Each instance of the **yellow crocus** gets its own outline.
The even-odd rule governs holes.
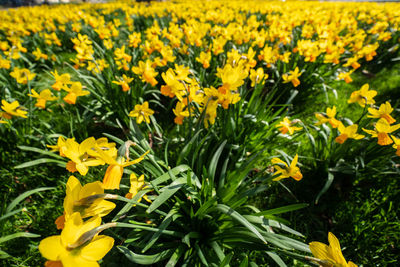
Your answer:
[[[299,168],[296,166],[298,161],[298,155],[296,154],[291,163],[290,166],[285,162],[278,158],[273,158],[271,161],[276,171],[273,175],[277,175],[279,174],[280,175],[272,180],[277,181],[278,181],[282,179],[291,177],[296,180],[298,181],[302,179],[304,177],[303,176]]]
[[[380,119],[379,119],[375,126],[375,130],[371,130],[365,129],[363,127],[363,131],[367,132],[369,134],[373,137],[377,137],[378,139],[378,144],[384,146],[384,145],[388,145],[393,143],[393,140],[389,137],[388,133],[391,133],[395,131],[400,128],[400,124],[395,125],[391,126],[387,120],[382,118]]]
[[[108,236],[102,235],[96,235],[89,241],[77,247],[76,246],[81,236],[97,227],[101,225],[101,218],[96,216],[84,222],[79,212],[75,212],[71,216],[69,220],[65,222],[65,226],[60,235],[56,235],[45,238],[40,243],[38,248],[43,257],[51,261],[60,261],[63,267],[97,267],[101,266],[96,262],[103,258],[112,248],[114,243],[114,239]]]
[[[318,263],[320,266],[327,267],[357,267],[357,265],[350,261],[346,262],[341,250],[339,241],[333,234],[329,232],[328,236],[329,246],[323,243],[319,242],[312,242],[308,245],[314,257],[320,260]]]

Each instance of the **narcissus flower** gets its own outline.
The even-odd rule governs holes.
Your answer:
[[[392,135],[393,136],[391,136],[394,142],[393,147],[395,150],[396,148],[396,155],[400,157],[400,138],[396,138],[396,137]]]
[[[350,261],[346,262],[341,250],[339,241],[333,234],[329,232],[328,237],[329,242],[329,246],[323,243],[319,242],[312,242],[308,245],[313,255],[321,261],[317,261],[320,266],[327,267],[357,267],[357,265]]]
[[[366,136],[359,134],[357,134],[358,125],[356,124],[351,125],[346,127],[340,122],[338,129],[340,133],[340,135],[339,136],[335,138],[335,141],[340,144],[342,144],[349,138],[358,140],[363,138]]]
[[[144,121],[147,123],[150,123],[150,116],[154,114],[154,112],[153,110],[149,108],[149,104],[146,100],[142,105],[139,104],[135,105],[134,110],[129,113],[129,116],[132,117],[136,117],[136,121],[138,125]]]
[[[298,161],[298,155],[296,154],[291,163],[290,166],[285,162],[278,158],[273,158],[271,161],[276,171],[273,175],[277,175],[279,174],[280,175],[272,180],[277,181],[278,181],[282,179],[291,177],[297,181],[301,180],[303,176],[299,168],[296,166]]]
[[[40,94],[38,93],[33,89],[31,90],[32,94],[28,94],[28,96],[30,96],[34,98],[37,98],[37,103],[34,105],[37,107],[43,109],[46,107],[46,102],[48,101],[52,101],[57,99],[57,97],[52,95],[51,91],[48,89],[46,89],[40,92]]]
[[[283,134],[289,133],[291,136],[295,131],[302,130],[302,127],[293,126],[291,126],[297,122],[296,120],[290,121],[288,117],[286,117],[275,127],[279,128],[279,131]]]
[[[366,133],[371,134],[372,137],[377,137],[378,139],[378,144],[383,146],[384,145],[388,145],[393,143],[393,140],[389,137],[388,133],[391,133],[395,131],[400,128],[400,124],[395,125],[391,126],[386,119],[379,119],[375,126],[375,130],[371,130],[365,129],[363,127],[363,131],[368,132]]]
[[[93,217],[85,222],[84,223],[79,212],[75,212],[71,216],[69,220],[65,222],[65,226],[60,235],[51,236],[42,240],[39,245],[39,250],[43,257],[51,261],[61,261],[63,267],[97,267],[100,265],[96,262],[104,257],[113,246],[114,242],[114,239],[108,236],[102,235],[95,235],[91,240],[86,242],[81,245],[78,244],[82,235],[101,225],[101,218],[97,216]]]
[[[365,107],[366,103],[367,105],[374,104],[375,102],[373,98],[377,95],[377,91],[373,90],[369,90],[369,84],[365,84],[360,88],[362,89],[352,92],[352,93],[349,100],[348,99],[348,103],[355,103],[357,102],[360,106]]]
[[[283,83],[287,83],[292,82],[293,86],[296,87],[299,85],[300,85],[300,80],[297,78],[300,77],[302,73],[299,70],[297,66],[294,71],[290,71],[289,74],[284,74],[282,75]]]
[[[131,78],[127,77],[124,73],[121,80],[117,81],[112,81],[112,83],[116,84],[121,85],[123,91],[126,92],[130,90],[129,83],[133,81],[133,78]]]
[[[320,125],[328,122],[329,123],[330,123],[333,128],[337,128],[341,122],[336,119],[335,120],[336,110],[336,106],[334,106],[331,108],[328,107],[326,110],[326,115],[322,113],[315,113],[315,117],[319,120],[318,121],[316,124],[316,125]]]
[[[268,77],[268,74],[264,75],[263,67],[262,69],[261,67],[256,70],[252,69],[250,71],[250,77],[249,75],[251,82],[251,87],[254,87],[256,83],[257,84],[261,83],[263,80],[265,75],[265,79],[269,78]]]
[[[20,105],[18,101],[14,101],[11,103],[6,102],[8,101],[2,100],[2,104],[1,109],[4,111],[2,112],[0,111],[1,118],[2,117],[6,119],[11,119],[13,115],[14,116],[18,117],[27,118],[26,114],[29,112],[20,109]]]
[[[64,87],[63,89],[69,93],[63,98],[65,102],[66,102],[69,104],[75,104],[78,96],[84,96],[90,94],[90,92],[88,91],[82,90],[82,84],[79,82],[73,82],[70,88],[68,87]]]
[[[104,198],[100,195],[104,193],[104,189],[102,183],[98,181],[86,184],[87,185],[82,186],[78,179],[74,176],[70,176],[66,185],[66,196],[64,199],[63,208],[64,206],[64,214],[59,217],[56,221],[57,227],[59,229],[63,229],[65,221],[68,221],[71,216],[74,212],[79,212],[82,218],[92,217],[97,215],[101,217],[105,216],[109,213],[115,208],[115,204],[109,201],[104,200]],[[92,196],[92,198],[88,197]]]
[[[390,103],[387,100],[385,103],[380,105],[379,110],[372,108],[368,108],[368,112],[372,115],[368,115],[367,117],[372,118],[382,118],[386,120],[389,124],[396,122],[396,121],[390,114],[393,110]]]
[[[37,75],[34,73],[32,73],[28,70],[30,69],[23,68],[21,69],[17,67],[15,67],[13,71],[13,72],[10,73],[10,76],[16,79],[17,83],[26,84],[27,84],[28,80],[31,81]]]
[[[130,187],[129,191],[126,195],[126,198],[133,199],[131,198],[135,197],[138,192],[146,187],[146,185],[144,179],[144,175],[141,175],[139,178],[135,175],[137,174],[132,173],[130,176]],[[147,202],[151,202],[146,195],[143,195],[143,197]],[[140,202],[141,198],[137,201]]]

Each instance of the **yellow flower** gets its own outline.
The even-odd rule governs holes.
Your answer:
[[[32,90],[32,94],[28,94],[28,96],[30,96],[34,98],[37,98],[37,103],[34,105],[37,107],[44,109],[46,105],[46,101],[52,101],[56,99],[57,99],[57,97],[52,95],[51,91],[48,89],[46,89],[40,92],[40,94],[38,94],[33,88]]]
[[[25,68],[21,69],[17,67],[15,67],[13,71],[13,72],[10,73],[10,76],[16,79],[17,83],[26,84],[27,84],[28,80],[33,80],[33,79],[36,75],[35,73],[31,73],[28,69]]]
[[[144,120],[146,123],[150,123],[150,116],[154,114],[154,112],[153,110],[149,108],[149,104],[146,100],[142,105],[139,104],[135,105],[134,110],[132,110],[129,114],[130,117],[136,117],[136,120],[137,124],[141,124]]]
[[[83,221],[79,212],[75,212],[71,216],[69,220],[65,222],[65,226],[60,235],[52,236],[46,238],[41,241],[39,245],[39,250],[43,257],[51,261],[60,261],[64,267],[97,267],[100,265],[96,262],[104,257],[113,246],[114,242],[113,238],[103,235],[95,235],[93,239],[75,248],[77,242],[81,236],[97,227],[101,225],[101,217],[96,216],[84,222]]]
[[[373,90],[369,90],[369,84],[365,84],[360,88],[362,89],[352,92],[352,93],[349,100],[348,99],[348,103],[353,103],[357,102],[360,106],[365,107],[366,103],[367,105],[374,104],[375,102],[373,98],[377,95],[377,91]]]
[[[83,187],[77,178],[73,176],[70,176],[66,185],[66,194],[63,205],[64,209],[64,214],[55,220],[61,222],[57,224],[57,229],[64,229],[64,221],[68,221],[71,216],[74,212],[79,212],[82,218],[92,217],[97,215],[101,217],[105,216],[109,213],[115,208],[115,204],[109,201],[104,200],[104,198],[100,197],[95,197],[92,199],[84,199],[94,195],[104,194],[104,189],[102,183],[98,181],[84,185]]]
[[[314,256],[323,262],[318,262],[321,266],[326,267],[357,267],[357,265],[350,261],[347,263],[341,251],[340,244],[337,238],[333,234],[329,232],[328,237],[329,242],[329,246],[323,243],[319,242],[312,242],[308,245],[311,251]]]
[[[76,98],[79,96],[84,96],[90,94],[90,92],[88,91],[82,90],[82,84],[79,82],[73,82],[70,88],[68,87],[64,87],[63,89],[69,93],[63,98],[65,102],[66,102],[69,104],[75,104],[76,102]]]
[[[13,115],[14,116],[18,117],[27,118],[26,114],[29,112],[19,109],[20,105],[18,101],[15,101],[11,103],[6,102],[8,101],[2,100],[2,104],[1,109],[2,107],[3,112],[0,113],[2,117],[6,119],[11,119]]]
[[[67,85],[72,83],[70,80],[70,75],[71,74],[67,73],[60,75],[57,72],[57,70],[53,71],[55,72],[51,72],[51,73],[54,77],[56,81],[51,87],[55,90],[59,91],[65,87]]]
[[[396,155],[400,157],[400,138],[396,138],[396,137],[392,135],[393,136],[391,136],[394,142],[393,147],[395,150],[396,148]]]
[[[367,117],[372,118],[382,118],[386,120],[389,124],[396,122],[396,121],[390,114],[393,110],[393,109],[388,101],[386,101],[386,103],[380,105],[379,110],[377,110],[373,108],[368,108],[368,112],[372,115],[368,115]]]
[[[251,87],[254,87],[256,83],[258,84],[262,81],[264,77],[264,72],[262,67],[261,69],[261,67],[256,70],[252,69],[251,68],[250,73]],[[268,74],[266,74],[265,77],[266,80],[268,78]]]
[[[335,138],[335,140],[337,143],[342,144],[349,138],[355,139],[357,140],[361,139],[365,137],[364,135],[357,134],[358,125],[356,124],[351,125],[346,127],[340,122],[338,128],[340,134],[339,136]]]
[[[149,83],[153,86],[154,86],[158,83],[156,79],[155,78],[158,74],[152,66],[152,64],[150,60],[146,60],[146,62],[140,61],[138,62],[139,66],[137,67],[132,67],[132,71],[136,74],[141,76],[142,81]]]
[[[296,67],[294,71],[290,71],[289,74],[284,74],[282,75],[283,83],[287,83],[292,82],[293,86],[296,87],[299,85],[300,85],[300,80],[297,78],[300,77],[302,73],[300,72],[299,71],[298,67]]]
[[[290,166],[285,162],[278,158],[273,158],[271,161],[277,171],[273,174],[275,175],[279,174],[280,175],[272,180],[277,181],[278,181],[282,179],[291,177],[296,180],[298,181],[302,179],[302,174],[299,168],[296,166],[298,161],[298,155],[296,154],[291,163]]]
[[[384,145],[388,145],[393,143],[393,140],[389,137],[388,133],[391,133],[395,131],[400,128],[400,124],[395,125],[391,126],[386,119],[380,118],[382,119],[379,119],[375,126],[375,130],[368,130],[363,128],[363,132],[364,131],[368,133],[373,137],[377,137],[378,139],[378,144],[383,146]]]
[[[145,183],[144,179],[144,175],[141,175],[138,179],[136,175],[137,174],[132,173],[130,176],[130,187],[129,191],[126,195],[125,197],[131,199],[142,189],[144,189],[146,184]],[[143,195],[143,197],[147,202],[151,202],[146,195]],[[137,201],[140,202],[141,198]]]
[[[321,113],[315,113],[315,117],[319,120],[318,121],[316,124],[316,125],[320,125],[328,122],[329,123],[330,123],[333,128],[337,128],[341,122],[336,119],[335,120],[336,110],[336,106],[334,106],[331,108],[328,107],[326,110],[326,115],[325,115]]]
[[[124,74],[123,73],[122,80],[121,79],[118,81],[112,81],[112,83],[116,84],[121,85],[123,91],[126,92],[130,90],[129,83],[133,81],[133,78],[130,78],[128,77]]]
[[[286,117],[277,125],[276,126],[282,134],[285,134],[289,132],[290,135],[292,135],[295,131],[302,130],[302,127],[291,126],[295,123],[296,123],[294,119],[294,121],[290,121],[288,117]]]

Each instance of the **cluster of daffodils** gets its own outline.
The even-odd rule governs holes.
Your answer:
[[[49,260],[45,266],[74,266],[98,266],[98,262],[113,247],[114,239],[110,237],[98,234],[103,230],[116,226],[115,222],[101,225],[101,218],[107,215],[115,208],[115,204],[105,199],[116,199],[116,195],[106,194],[103,190],[112,189],[119,189],[124,167],[140,162],[147,153],[134,160],[130,161],[123,156],[119,156],[114,143],[109,143],[106,137],[97,139],[91,137],[79,143],[72,138],[59,137],[56,145],[48,145],[52,150],[69,159],[66,165],[67,170],[73,173],[78,171],[81,176],[86,175],[90,167],[109,164],[102,182],[96,181],[82,186],[79,180],[74,176],[70,176],[66,185],[66,194],[63,205],[64,213],[56,219],[57,229],[62,230],[61,235],[48,237],[41,241],[39,249],[43,256]],[[143,174],[139,179],[133,172],[130,176],[131,187],[125,197],[131,200],[142,189],[146,187]],[[138,201],[142,198],[149,202],[148,196],[144,195]],[[124,149],[129,149],[129,144],[124,145]],[[124,156],[128,157],[129,153]]]

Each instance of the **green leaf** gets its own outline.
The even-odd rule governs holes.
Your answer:
[[[183,254],[185,251],[185,249],[183,245],[181,246],[179,246],[172,255],[171,257],[165,266],[168,267],[172,267],[176,265],[179,259]]]
[[[324,186],[318,194],[315,201],[315,204],[318,204],[318,202],[321,196],[326,193],[326,192],[330,187],[334,179],[334,175],[330,172],[328,172],[328,178]]]
[[[287,266],[279,256],[275,253],[271,251],[267,251],[266,253],[281,267],[287,267]]]
[[[117,247],[129,260],[138,264],[146,265],[150,265],[166,259],[170,257],[174,252],[174,249],[171,249],[165,250],[159,253],[151,255],[147,255],[137,254],[133,252],[126,247],[122,246],[117,246]]]
[[[23,193],[13,200],[9,205],[6,210],[6,213],[8,213],[12,211],[22,200],[30,196],[31,195],[42,191],[51,190],[55,189],[55,187],[41,187],[43,188],[39,188],[28,191]]]
[[[18,148],[25,151],[34,152],[46,155],[51,156],[58,159],[62,159],[64,158],[60,156],[53,152],[41,149],[35,148],[36,147],[22,146],[18,146]]]
[[[0,251],[0,259],[5,259],[10,257],[12,256],[7,253],[1,250]]]
[[[308,204],[306,203],[302,203],[298,204],[294,204],[278,208],[268,210],[264,211],[254,214],[255,216],[259,216],[274,215],[288,212],[304,208],[308,206]]]
[[[0,239],[0,244],[7,241],[17,238],[23,237],[28,238],[33,238],[40,237],[40,235],[26,232],[19,232],[17,233],[16,233],[2,237]]]
[[[162,193],[154,200],[150,206],[145,212],[150,213],[156,209],[166,201],[173,195],[182,187],[186,185],[187,179],[185,178],[179,178],[166,187],[164,187]]]
[[[58,160],[47,158],[42,158],[40,159],[39,159],[23,163],[14,167],[15,169],[19,169],[26,168],[41,164],[48,163],[57,163],[58,166],[65,168],[67,162]]]
[[[249,230],[252,232],[261,240],[266,244],[267,244],[267,242],[257,229],[247,220],[240,214],[229,207],[223,204],[218,204],[216,208],[218,210],[230,216],[244,226]]]
[[[222,142],[222,143],[217,150],[213,156],[210,163],[208,170],[209,177],[213,184],[215,176],[215,174],[217,167],[218,162],[222,152],[224,148],[226,143],[227,143],[227,140],[226,140]]]
[[[219,266],[222,267],[230,266],[229,265],[229,264],[234,254],[235,253],[231,252],[229,254],[225,256],[225,257]]]

